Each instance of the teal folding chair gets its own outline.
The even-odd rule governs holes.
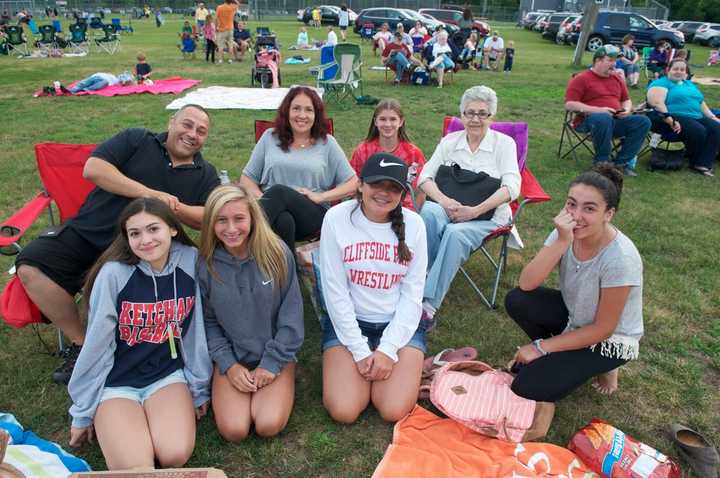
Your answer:
[[[334,60],[330,63],[324,64],[314,69],[317,74],[317,87],[325,90],[326,97],[339,102],[348,97],[352,97],[363,96],[362,89],[362,70],[361,50],[359,45],[348,43],[338,43],[333,50],[333,56]],[[326,78],[325,71],[332,68],[336,68],[336,74],[331,78]],[[355,94],[355,90],[359,90],[360,95]]]

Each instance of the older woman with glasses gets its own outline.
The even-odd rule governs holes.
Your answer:
[[[508,223],[511,217],[510,202],[519,195],[521,179],[516,158],[516,144],[512,138],[489,128],[497,111],[497,96],[493,90],[485,86],[475,86],[465,91],[460,104],[460,110],[465,130],[448,134],[440,142],[430,160],[422,170],[418,183],[429,199],[424,205],[421,214],[426,226],[428,249],[428,274],[424,291],[423,318],[434,322],[435,313],[440,306],[458,269],[482,243],[485,237],[497,228]],[[499,180],[499,188],[487,198],[475,206],[464,205],[451,197],[447,187],[443,193],[435,180],[441,167],[455,165],[474,173],[484,173]],[[477,219],[494,210],[489,219]]]

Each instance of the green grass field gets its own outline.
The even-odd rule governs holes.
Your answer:
[[[637,438],[673,456],[678,456],[666,434],[668,424],[679,421],[699,430],[720,446],[720,250],[720,182],[688,172],[651,173],[646,170],[647,156],[639,164],[640,177],[628,178],[615,224],[635,242],[643,258],[645,270],[645,330],[640,359],[620,370],[620,390],[609,399],[599,395],[587,384],[559,404],[548,441],[564,446],[577,429],[594,417],[604,418]],[[177,46],[181,18],[172,16],[161,29],[151,20],[133,22],[135,34],[122,37],[122,50],[114,56],[94,52],[83,58],[19,60],[0,56],[0,217],[5,218],[35,194],[40,185],[33,156],[33,144],[41,142],[99,143],[125,127],[145,127],[158,132],[166,127],[171,96],[142,95],[122,97],[32,98],[32,92],[59,79],[64,85],[98,71],[119,72],[132,69],[137,52],[144,51],[158,78],[180,75],[203,80],[201,85],[250,86],[250,61],[219,65],[182,59]],[[445,89],[386,84],[383,73],[366,69],[381,62],[363,42],[365,93],[378,97],[395,97],[404,105],[409,134],[429,158],[440,138],[443,115],[457,113],[462,91],[480,83],[496,89],[499,99],[498,120],[530,123],[529,166],[554,200],[527,209],[520,225],[526,249],[510,253],[509,269],[501,286],[501,297],[515,284],[522,266],[534,256],[552,227],[552,219],[562,205],[568,182],[591,164],[590,156],[560,161],[556,157],[563,116],[563,95],[567,80],[575,70],[569,66],[574,51],[508,25],[498,25],[505,40],[514,40],[517,54],[512,75],[461,70]],[[274,440],[251,438],[240,444],[225,443],[208,417],[199,426],[196,450],[188,466],[219,466],[232,477],[366,477],[371,475],[390,441],[393,429],[370,408],[352,427],[333,424],[321,405],[320,328],[306,301],[306,340],[300,356],[295,409],[287,429]],[[0,411],[13,413],[28,429],[66,445],[69,435],[69,399],[65,389],[52,383],[49,375],[61,362],[46,353],[33,329],[13,330],[2,324],[0,330]],[[526,339],[501,308],[488,311],[460,276],[439,311],[442,321],[428,339],[431,351],[468,345],[476,346],[483,361],[503,365]],[[273,118],[274,111],[221,110],[212,112],[212,129],[203,155],[219,169],[228,169],[236,180],[254,147],[253,120]],[[373,109],[348,103],[328,106],[340,144],[348,156],[366,133]],[[284,85],[313,83],[306,66],[281,66]],[[300,23],[291,20],[270,22],[285,47],[293,43]],[[104,468],[103,456],[96,445],[76,451],[98,469]],[[470,268],[476,276],[489,278],[490,272],[479,255],[470,260]],[[710,50],[691,44],[693,64],[704,64]],[[703,87],[709,105],[719,106],[720,87]],[[56,333],[49,327],[39,327],[42,338],[52,344]],[[0,271],[9,270],[14,258],[0,257]],[[713,68],[696,69],[698,76],[720,76]],[[631,91],[636,103],[642,100],[642,89]],[[310,37],[325,38],[325,31],[310,31]],[[312,65],[318,64],[318,52],[311,52]],[[359,37],[350,32],[350,41],[359,42]],[[8,280],[3,272],[0,286]]]

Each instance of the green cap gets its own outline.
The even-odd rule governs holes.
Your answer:
[[[620,54],[620,50],[615,46],[610,44],[606,44],[596,50],[593,55],[593,59],[601,58],[607,56],[616,58]]]

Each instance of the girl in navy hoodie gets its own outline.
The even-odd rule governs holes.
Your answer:
[[[273,232],[256,200],[241,187],[229,185],[216,188],[206,202],[201,235],[200,256],[197,271],[203,302],[208,347],[215,366],[212,389],[213,411],[219,431],[224,438],[231,441],[240,441],[248,435],[252,424],[259,436],[267,437],[275,435],[285,428],[293,407],[296,357],[304,336],[302,300],[295,271],[294,256],[282,240]]]
[[[196,421],[206,413],[209,397],[209,385],[212,369],[208,352],[200,300],[194,274],[197,251],[170,208],[158,199],[140,198],[131,202],[120,215],[118,236],[89,272],[84,292],[89,301],[87,337],[74,369],[68,388],[73,404],[70,409],[72,420],[70,446],[77,446],[86,440],[91,441],[96,433],[108,470],[154,467],[156,460],[162,467],[180,467],[186,463],[194,450]]]

